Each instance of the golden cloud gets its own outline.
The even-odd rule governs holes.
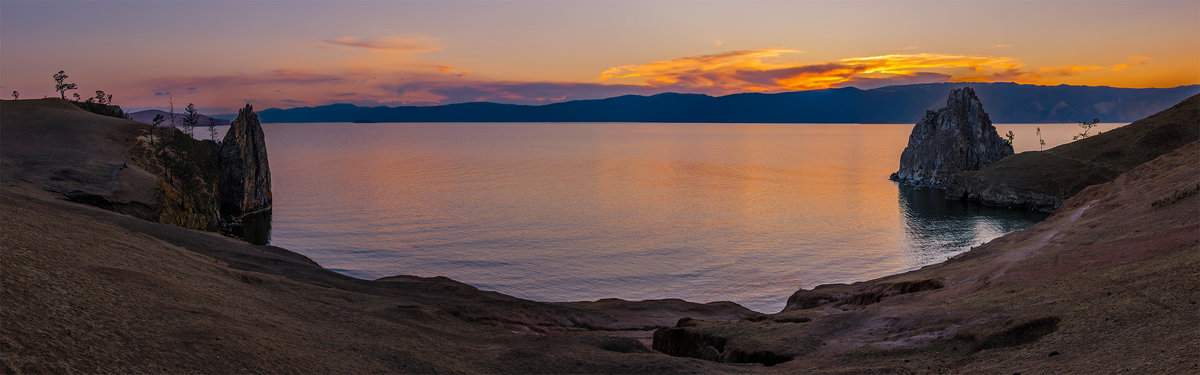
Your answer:
[[[353,48],[361,48],[376,51],[428,52],[442,49],[436,45],[436,39],[431,37],[419,35],[407,35],[405,36],[394,36],[374,38],[369,38],[354,36],[346,36],[322,40],[320,41],[322,46],[330,47]]]
[[[1112,69],[1114,71],[1120,71],[1134,66],[1138,66],[1146,64],[1151,58],[1146,56],[1132,55],[1128,57],[1129,62],[1115,65]]]
[[[654,87],[677,88],[701,88],[719,93],[803,90],[850,86],[873,86],[890,84],[942,82],[958,80],[994,80],[999,77],[1022,78],[1038,78],[1042,75],[1066,75],[1099,68],[1091,66],[1056,67],[1040,72],[1021,71],[1023,64],[1017,58],[979,55],[959,55],[924,53],[900,54],[847,58],[833,61],[816,63],[791,63],[774,61],[784,54],[800,52],[787,49],[734,50],[718,54],[689,57],[609,68],[601,74],[600,80],[632,81]]]

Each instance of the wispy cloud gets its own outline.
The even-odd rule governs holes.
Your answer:
[[[1119,71],[1127,69],[1132,67],[1137,66],[1145,65],[1151,58],[1151,57],[1136,55],[1132,55],[1128,57],[1128,63],[1124,63],[1115,65],[1112,69],[1114,71]]]
[[[640,85],[607,84],[567,82],[500,82],[478,81],[448,81],[424,80],[382,85],[385,91],[393,95],[395,101],[404,104],[437,104],[488,101],[489,102],[519,104],[544,104],[572,100],[597,99],[630,94],[650,95],[664,92],[664,89]]]
[[[283,69],[279,69],[257,74],[219,75],[195,76],[171,76],[154,78],[144,83],[155,86],[155,92],[169,92],[173,89],[177,90],[195,91],[207,88],[272,85],[301,84],[328,83],[341,81],[345,78],[337,75],[316,73],[297,70]]]
[[[761,49],[732,51],[718,54],[679,58],[642,64],[623,65],[607,69],[601,74],[600,81],[617,81],[659,87],[686,88],[702,88],[714,93],[782,91],[841,87],[853,85],[865,88],[902,82],[921,83],[951,81],[957,76],[995,74],[1001,72],[1018,71],[1023,64],[1015,58],[991,56],[918,53],[857,57],[814,63],[791,63],[778,61],[781,56],[799,51],[784,49]]]
[[[320,41],[320,45],[328,47],[345,48],[361,48],[376,51],[428,52],[442,49],[437,44],[437,39],[428,36],[418,35],[406,35],[402,36],[392,36],[371,38],[356,36],[345,36],[322,40]]]

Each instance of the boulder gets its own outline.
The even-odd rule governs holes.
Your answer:
[[[946,106],[935,111],[928,109],[922,120],[916,123],[901,157],[899,170],[891,175],[892,180],[905,184],[922,187],[945,188],[958,172],[977,170],[1012,154],[1013,147],[999,136],[973,89],[966,87],[952,90],[947,100]]]
[[[218,187],[218,195],[220,202],[220,210],[222,218],[238,221],[245,215],[270,210],[272,202],[270,171],[262,126],[249,103],[239,111],[237,118],[233,121],[220,146],[219,158],[220,172]]]

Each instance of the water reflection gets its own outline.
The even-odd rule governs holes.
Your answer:
[[[938,262],[1010,232],[1027,227],[1046,218],[1048,214],[1043,213],[992,207],[973,202],[945,199],[942,190],[915,188],[899,184],[898,193],[908,252],[913,269],[922,265]]]
[[[271,237],[271,230],[272,210],[266,210],[243,216],[241,227],[237,229],[239,237],[255,245],[265,245],[270,243]]]

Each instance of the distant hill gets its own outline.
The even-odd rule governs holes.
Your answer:
[[[160,110],[143,110],[145,111],[134,112],[129,114],[130,119],[140,122],[150,124],[156,115],[162,115],[165,119],[161,126],[168,126],[171,122],[168,112]],[[201,114],[198,122],[198,126],[205,126],[209,125],[209,116]],[[216,125],[231,125],[231,120],[213,117]],[[184,114],[180,113],[175,113],[175,123],[178,128],[183,122]]]
[[[1162,110],[1200,91],[1200,85],[1161,88],[1137,89],[1100,86],[1045,86],[1008,83],[942,83],[893,86],[867,90],[852,88],[827,89],[770,94],[748,93],[715,97],[706,95],[667,93],[650,96],[629,95],[597,100],[580,100],[536,106],[476,102],[436,106],[366,107],[344,104],[284,109],[271,108],[258,113],[263,122],[340,122],[363,121],[388,122],[690,122],[805,123],[916,123],[924,113],[920,110],[940,107],[951,88],[973,86],[994,123],[1055,123],[1084,121],[1098,118],[1104,122],[1132,122]]]

